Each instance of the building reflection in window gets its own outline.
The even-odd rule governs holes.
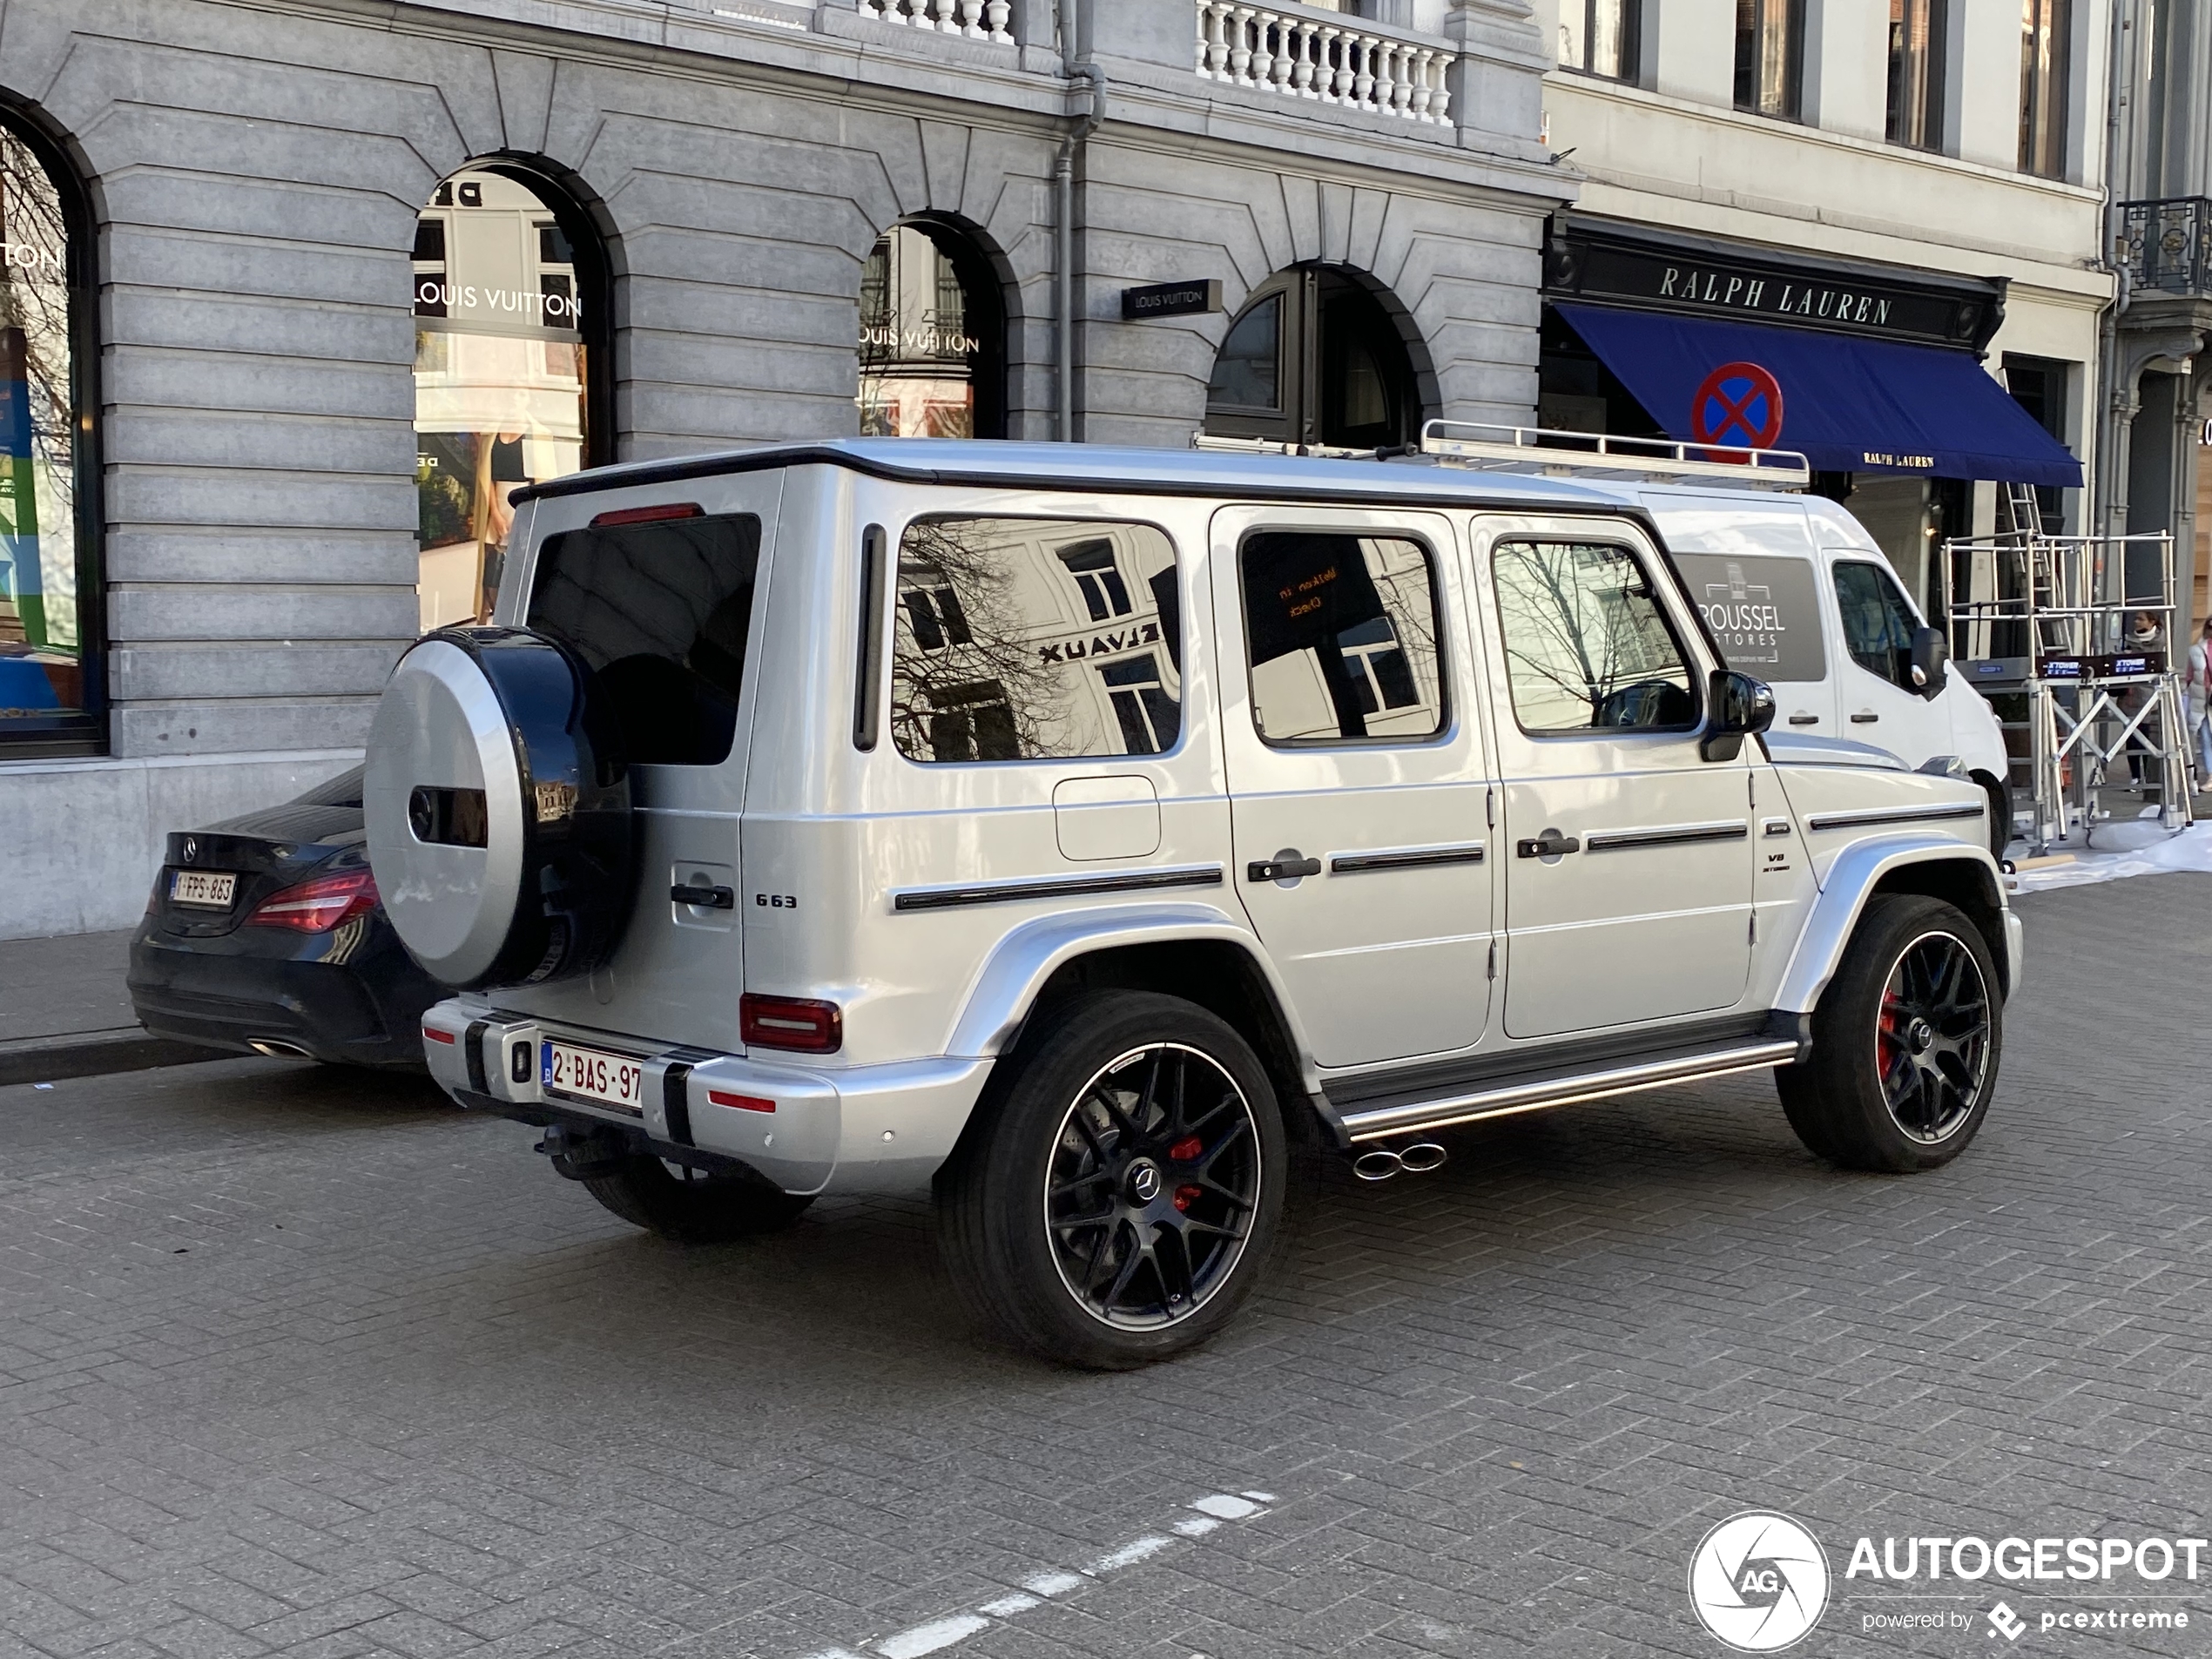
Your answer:
[[[71,335],[69,223],[58,186],[30,145],[10,128],[0,125],[0,745],[44,749],[87,741],[86,686],[78,604],[79,543],[76,474],[80,423]]]
[[[898,751],[909,759],[933,764],[1154,754],[1172,749],[1181,735],[1179,606],[1174,547],[1157,528],[1134,523],[1008,518],[935,518],[910,524],[901,539],[894,631],[890,725]]]
[[[516,489],[578,470],[585,464],[588,362],[575,252],[554,208],[519,179],[496,172],[469,170],[442,182],[418,221],[414,253],[420,617],[423,629],[489,618],[503,564]]]
[[[1003,436],[1003,318],[997,282],[988,264],[960,233],[934,224],[909,223],[895,226],[876,242],[863,267],[860,288],[859,429],[866,436],[968,438]]]

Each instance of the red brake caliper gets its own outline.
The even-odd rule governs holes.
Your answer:
[[[1187,1163],[1194,1161],[1200,1157],[1204,1150],[1202,1140],[1194,1134],[1175,1143],[1168,1150],[1167,1155],[1171,1162]],[[1185,1184],[1178,1186],[1175,1192],[1173,1201],[1178,1211],[1187,1211],[1190,1206],[1202,1194],[1203,1189],[1199,1185]]]

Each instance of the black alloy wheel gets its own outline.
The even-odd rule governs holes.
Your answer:
[[[1924,1144],[1939,1144],[1967,1118],[1979,1097],[1990,1047],[1989,995],[1979,965],[1962,942],[1946,932],[1930,932],[1912,941],[1899,955],[1885,987],[1876,1028],[1877,1067],[1888,1113],[1905,1135]]]
[[[1776,1071],[1777,1089],[1791,1127],[1810,1151],[1846,1169],[1905,1173],[1934,1168],[1959,1155],[1978,1133],[1989,1109],[2001,1058],[2001,983],[1988,941],[1975,923],[1952,904],[1924,895],[1885,892],[1870,899],[1812,1016],[1811,1055]]]
[[[1220,1017],[1189,1001],[1156,992],[1114,989],[1080,992],[1034,1015],[1016,1050],[1001,1059],[958,1146],[936,1178],[938,1238],[955,1285],[973,1310],[1022,1345],[1062,1364],[1125,1370],[1197,1347],[1226,1325],[1282,1251],[1288,1231],[1282,1224],[1292,1169],[1285,1124],[1268,1073],[1247,1041]]]
[[[1059,1273],[1069,1292],[1090,1316],[1120,1329],[1151,1331],[1196,1314],[1230,1277],[1246,1246],[1258,1207],[1262,1175],[1258,1126],[1251,1109],[1233,1077],[1209,1055],[1181,1043],[1159,1042],[1130,1050],[1098,1070],[1069,1107],[1048,1163],[1042,1217]]]

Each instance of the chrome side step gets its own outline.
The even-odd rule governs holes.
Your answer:
[[[1493,1088],[1342,1112],[1339,1118],[1351,1142],[1356,1143],[1622,1095],[1677,1082],[1707,1079],[1787,1063],[1800,1056],[1797,1040],[1759,1037],[1730,1043],[1699,1052],[1570,1075],[1556,1075]]]

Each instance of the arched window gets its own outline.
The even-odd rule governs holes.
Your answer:
[[[1278,273],[1254,290],[1223,341],[1210,381],[1205,429],[1215,435],[1261,437],[1287,443],[1366,448],[1410,442],[1418,434],[1422,411],[1416,374],[1399,328],[1377,296],[1352,276],[1323,267],[1301,267]]]
[[[421,617],[423,629],[489,618],[503,564],[516,489],[611,459],[606,356],[607,264],[591,223],[557,185],[513,164],[490,163],[462,169],[440,184],[418,220],[413,251]]]
[[[94,300],[89,226],[83,194],[57,146],[0,109],[0,756],[98,752],[104,744],[105,711],[97,538],[98,469],[93,441]]]
[[[951,227],[924,219],[899,224],[876,243],[863,268],[860,294],[859,429],[863,436],[998,438],[1005,435],[1005,313],[997,274],[966,235]]]

